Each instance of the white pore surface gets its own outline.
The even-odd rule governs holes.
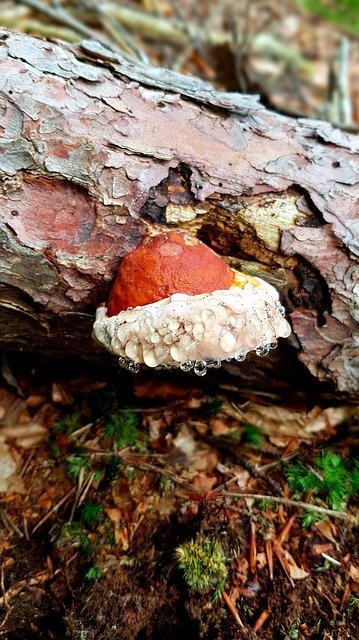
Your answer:
[[[255,350],[260,355],[267,353],[270,348],[274,348],[278,337],[288,337],[291,332],[290,325],[283,316],[284,310],[279,301],[278,291],[261,279],[244,276],[246,285],[234,286],[227,290],[219,290],[211,293],[192,296],[184,294],[175,294],[158,302],[147,305],[129,309],[109,318],[105,307],[98,308],[93,330],[95,338],[108,350],[120,357],[120,363],[130,362],[134,365],[144,364],[150,367],[165,366],[188,368],[197,364],[197,372],[207,366],[214,366],[221,361],[232,358],[243,360],[248,352]]]

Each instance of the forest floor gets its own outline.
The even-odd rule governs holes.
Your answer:
[[[63,373],[64,362],[54,371],[30,357],[20,361],[12,356],[3,361],[3,382],[0,387],[1,426],[0,431],[0,636],[7,640],[45,638],[78,640],[137,639],[179,639],[288,638],[348,640],[359,637],[359,558],[358,535],[359,445],[357,408],[346,404],[287,407],[243,393],[233,402],[223,391],[207,393],[204,383],[189,373],[168,378],[120,375],[113,381],[86,373],[72,363],[73,376]]]

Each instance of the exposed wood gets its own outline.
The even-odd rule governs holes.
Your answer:
[[[323,390],[355,400],[359,397],[358,278],[359,233],[358,204],[358,161],[359,137],[334,128],[325,122],[284,117],[266,110],[254,96],[218,93],[207,83],[120,57],[93,41],[84,41],[81,46],[63,45],[0,30],[0,344],[2,348],[41,351],[51,355],[75,355],[97,362],[117,363],[90,339],[95,307],[105,300],[119,259],[136,245],[149,226],[169,224],[190,230],[237,266],[266,278],[281,291],[295,332],[272,356],[225,367],[228,373],[239,378],[242,386],[308,391],[313,383],[325,383]]]

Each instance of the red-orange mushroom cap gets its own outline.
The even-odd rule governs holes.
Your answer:
[[[131,252],[124,257],[110,293],[108,307],[108,316],[113,316],[131,307],[143,306],[166,298],[176,293],[184,293],[190,296],[229,288],[234,278],[234,273],[226,263],[212,250],[198,239],[185,232],[175,231],[168,231],[152,237],[147,237]]]
[[[286,319],[276,289],[260,278],[252,277],[232,269],[212,250],[197,239],[182,231],[167,231],[156,236],[146,238],[131,252],[122,261],[110,293],[108,307],[100,307],[97,312],[93,335],[107,349],[118,356],[121,365],[137,372],[141,363],[151,367],[178,367],[186,371],[193,369],[199,375],[204,375],[208,367],[220,367],[221,361],[234,358],[242,362],[249,351],[255,351],[259,355],[264,355],[277,344],[277,338],[290,336],[291,329]]]

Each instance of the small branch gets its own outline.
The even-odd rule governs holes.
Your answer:
[[[198,488],[183,481],[178,478],[177,474],[169,469],[165,469],[145,462],[138,462],[131,457],[130,459],[120,456],[123,461],[127,464],[134,467],[144,471],[149,471],[157,474],[169,476],[174,482],[188,491],[198,494],[204,493]]]
[[[78,486],[74,486],[60,501],[60,502],[55,505],[35,526],[32,530],[30,534],[34,534],[52,515],[57,512],[62,505],[68,500],[70,496],[76,492]]]
[[[348,37],[343,37],[336,52],[332,65],[330,73],[329,97],[325,111],[329,121],[338,126],[345,128],[352,126],[352,107],[351,103],[349,83],[348,79],[349,75],[348,69],[349,63],[350,46]]]
[[[4,525],[10,532],[14,531],[18,536],[19,538],[23,538],[23,534],[21,531],[15,524],[10,517],[5,511],[3,508],[0,508],[0,517]]]
[[[15,0],[16,3],[28,6],[37,12],[56,22],[63,24],[77,32],[80,36],[98,41],[105,47],[112,51],[116,50],[111,42],[105,38],[102,37],[97,33],[88,27],[78,19],[73,16],[62,8],[57,8],[48,6],[42,3],[41,0]]]
[[[341,511],[335,511],[327,508],[321,507],[308,503],[301,501],[297,501],[285,498],[272,496],[263,494],[240,493],[236,493],[224,491],[218,495],[223,496],[243,498],[247,498],[260,499],[270,500],[274,502],[308,510],[320,513],[334,517],[342,519],[348,519],[348,513]]]

